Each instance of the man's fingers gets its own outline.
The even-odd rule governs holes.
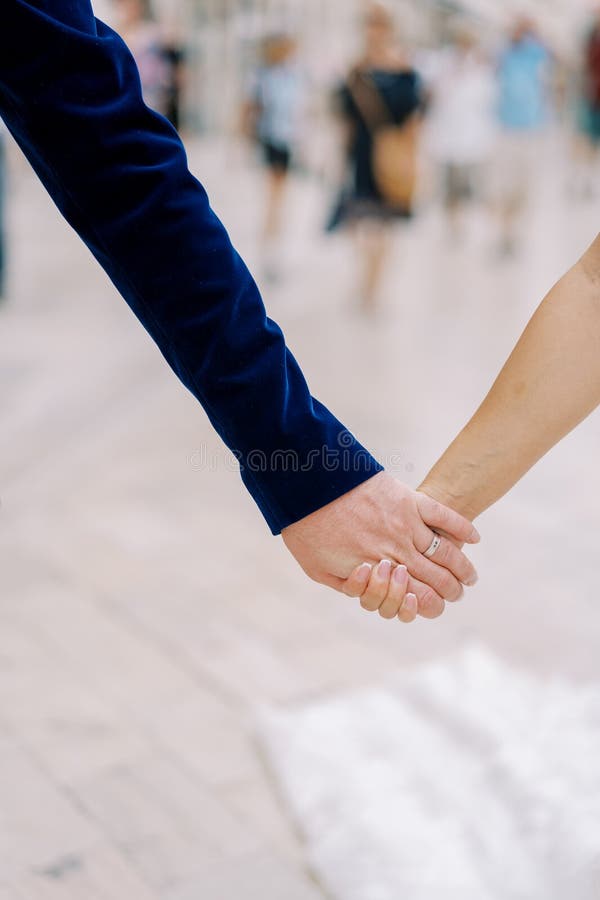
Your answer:
[[[397,617],[404,602],[408,584],[408,571],[405,566],[401,565],[394,568],[389,582],[389,586],[387,594],[383,602],[379,608],[379,613],[382,618],[389,619],[393,619]]]
[[[416,493],[418,509],[423,521],[433,529],[438,529],[453,537],[460,542],[474,544],[480,542],[480,536],[477,530],[470,521],[458,513],[421,492]]]
[[[455,579],[468,586],[476,585],[478,578],[475,568],[468,558],[452,541],[440,535],[438,545],[432,556],[424,557],[425,553],[431,545],[434,534],[425,525],[421,531],[420,527],[414,537],[417,551],[421,551],[421,555],[426,560],[446,569],[453,575]],[[442,585],[432,583],[439,592]],[[415,573],[421,578],[423,574]]]
[[[418,613],[418,600],[415,594],[407,593],[405,597],[404,601],[398,613],[398,617],[400,621],[406,624],[412,623],[415,619]]]
[[[455,601],[461,599],[464,593],[464,589],[462,585],[449,570],[428,559],[418,552],[409,564],[410,570],[414,577],[431,586],[444,600]]]
[[[474,566],[465,554],[448,539],[442,537],[441,542],[435,552],[430,558],[431,561],[447,569],[463,584],[467,586],[474,586],[478,580],[477,572]]]
[[[408,584],[409,592],[413,594],[417,597],[418,605],[418,614],[424,618],[429,619],[434,619],[440,616],[444,612],[445,606],[444,599],[430,586],[410,576]]]

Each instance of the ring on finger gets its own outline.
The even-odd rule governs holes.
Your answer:
[[[435,554],[439,548],[442,542],[442,539],[439,534],[435,533],[431,543],[429,547],[423,554],[425,557],[431,559]]]

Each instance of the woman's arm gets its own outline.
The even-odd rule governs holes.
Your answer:
[[[543,455],[586,417],[600,404],[600,235],[580,260],[553,288],[539,307],[481,407],[425,479],[420,489],[473,519],[504,495]]]

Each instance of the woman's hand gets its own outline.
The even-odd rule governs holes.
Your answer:
[[[383,559],[397,565],[405,565],[408,571],[408,592],[417,596],[419,613],[426,618],[435,618],[443,612],[445,601],[459,600],[463,593],[463,585],[475,584],[477,577],[474,567],[454,542],[476,544],[480,537],[471,522],[426,495],[415,492],[383,471],[330,504],[284,530],[282,535],[287,547],[310,578],[345,593],[348,579],[357,567],[364,563],[376,565]],[[425,557],[437,532],[443,537],[432,559]]]
[[[404,565],[394,567],[390,560],[382,560],[375,568],[366,562],[357,568],[345,583],[343,590],[349,597],[360,597],[361,607],[370,612],[378,612],[383,619],[398,619],[407,624],[413,622],[418,613],[418,601],[416,595],[407,591],[409,579],[408,571]]]

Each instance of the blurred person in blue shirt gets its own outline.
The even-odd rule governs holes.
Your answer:
[[[497,182],[498,205],[501,218],[501,250],[503,254],[513,254],[518,242],[517,235],[519,221],[529,201],[531,185],[535,178],[540,157],[540,138],[551,118],[550,79],[552,68],[552,55],[537,34],[534,24],[529,19],[519,18],[513,27],[508,44],[500,55],[498,70],[498,119],[501,131],[498,151]]]

